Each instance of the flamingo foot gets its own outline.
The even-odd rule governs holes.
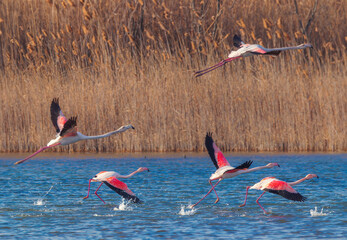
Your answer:
[[[186,208],[192,209],[198,204],[192,204],[194,205],[190,205]]]
[[[83,199],[87,199],[88,197],[89,196],[85,196],[84,198],[83,196]]]
[[[217,198],[215,202],[215,204],[219,202],[219,198]]]
[[[239,207],[244,207],[245,205],[246,204],[243,204],[239,205]]]

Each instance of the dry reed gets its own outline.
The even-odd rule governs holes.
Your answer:
[[[59,97],[61,106],[66,116],[78,115],[78,128],[83,134],[94,135],[113,130],[124,124],[133,124],[137,130],[105,139],[79,143],[70,146],[57,148],[52,151],[204,151],[204,136],[207,131],[213,131],[219,146],[226,151],[347,151],[346,123],[347,119],[346,81],[347,5],[342,1],[332,0],[328,4],[321,2],[315,7],[316,0],[300,1],[278,0],[237,2],[216,0],[208,1],[127,1],[47,0],[17,1],[3,0],[0,5],[0,120],[2,127],[0,134],[0,152],[30,152],[47,143],[55,134],[49,117],[49,105],[53,97]],[[194,71],[216,63],[227,55],[232,45],[233,33],[240,33],[245,41],[259,43],[267,47],[295,45],[310,41],[314,46],[313,50],[286,52],[275,58],[265,57],[241,59],[196,80],[191,77]]]

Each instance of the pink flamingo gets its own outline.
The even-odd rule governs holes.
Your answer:
[[[259,200],[265,193],[266,192],[268,192],[280,195],[285,198],[290,200],[303,202],[307,199],[304,197],[299,193],[291,187],[302,182],[306,180],[314,178],[314,177],[319,178],[316,174],[308,174],[307,176],[294,182],[288,183],[277,179],[273,177],[267,177],[263,179],[259,182],[252,186],[248,186],[246,189],[246,194],[244,203],[239,207],[242,207],[246,205],[246,204],[248,192],[249,189],[253,189],[262,190],[264,191],[258,198],[256,201],[257,203],[261,208],[264,212],[266,215],[267,213],[261,205],[260,206]]]
[[[195,77],[198,77],[203,75],[218,68],[231,61],[242,57],[245,57],[257,55],[279,55],[281,51],[292,50],[310,48],[313,46],[309,43],[303,44],[296,46],[291,47],[275,48],[266,48],[257,44],[245,44],[238,35],[234,35],[233,41],[233,45],[239,49],[235,51],[233,51],[229,54],[227,59],[223,60],[215,65],[200,71],[198,71],[194,73]]]
[[[190,206],[190,209],[194,207],[202,201],[206,196],[210,194],[212,190],[215,192],[217,198],[215,202],[216,203],[220,200],[216,192],[215,188],[221,180],[228,178],[232,178],[242,174],[248,173],[268,168],[272,168],[276,166],[280,167],[278,163],[270,163],[264,166],[257,167],[249,169],[253,161],[247,161],[242,164],[236,168],[231,166],[226,159],[223,154],[214,142],[212,138],[212,133],[207,133],[205,140],[205,145],[208,151],[210,157],[212,161],[217,169],[216,172],[211,175],[209,182],[212,187],[206,195],[195,204]],[[217,180],[219,181],[214,185],[212,185],[212,181]]]
[[[15,164],[20,164],[41,152],[46,149],[60,145],[66,145],[74,143],[81,140],[86,140],[103,138],[108,137],[114,134],[123,132],[129,129],[134,129],[133,125],[125,125],[114,131],[106,133],[102,135],[92,136],[87,136],[77,131],[77,117],[71,117],[68,121],[63,114],[59,105],[59,99],[55,97],[52,101],[50,109],[51,111],[51,119],[55,128],[57,133],[56,138],[51,140],[46,146],[41,148],[37,151],[31,155],[21,160],[16,162]]]
[[[144,167],[140,167],[139,169],[125,176],[119,174],[119,173],[112,171],[103,171],[97,174],[93,178],[89,180],[88,192],[87,196],[82,199],[85,199],[89,197],[90,187],[91,182],[102,182],[96,190],[95,193],[101,200],[104,204],[105,204],[104,200],[97,194],[97,192],[103,183],[104,183],[110,188],[120,195],[125,199],[133,201],[135,203],[141,202],[139,198],[129,189],[125,183],[117,179],[120,178],[128,178],[132,176],[137,173],[145,171],[149,171],[149,169]]]

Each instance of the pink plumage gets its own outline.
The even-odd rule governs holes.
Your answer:
[[[253,161],[247,161],[237,167],[232,167],[226,159],[221,151],[214,142],[212,137],[212,133],[208,132],[205,138],[205,145],[207,149],[209,155],[211,159],[217,170],[210,176],[209,182],[212,188],[210,190],[206,195],[195,204],[190,206],[191,208],[195,206],[201,202],[206,196],[210,194],[212,190],[215,192],[217,199],[215,202],[216,204],[219,200],[219,198],[215,189],[215,188],[222,179],[231,178],[235,177],[241,174],[247,173],[259,170],[266,168],[271,168],[275,166],[280,166],[276,163],[270,163],[265,166],[249,169]],[[219,181],[214,185],[212,185],[212,181],[217,180]]]
[[[248,186],[246,189],[246,194],[244,203],[239,206],[242,207],[246,205],[247,198],[248,194],[248,190],[251,189],[263,190],[264,192],[260,195],[256,201],[257,203],[261,208],[264,212],[265,214],[267,213],[264,208],[263,208],[259,202],[259,200],[265,193],[266,192],[277,194],[287,199],[295,201],[299,201],[302,202],[306,200],[306,197],[304,197],[299,193],[291,186],[293,186],[302,182],[306,180],[319,177],[315,174],[308,174],[307,176],[294,182],[287,183],[287,182],[279,180],[274,177],[268,177],[264,178],[259,182],[255,184],[252,186]]]

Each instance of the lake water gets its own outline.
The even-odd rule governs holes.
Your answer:
[[[215,170],[214,166],[206,153],[200,154],[152,155],[55,155],[46,153],[15,167],[13,163],[25,155],[0,155],[0,239],[117,239],[121,238],[144,239],[300,239],[346,239],[347,207],[346,175],[347,171],[347,154],[282,154],[226,155],[231,165],[236,166],[247,160],[254,160],[252,167],[261,166],[271,162],[278,162],[281,167],[259,171],[224,180],[216,188],[221,201],[214,205],[215,197],[213,193],[192,210],[186,207],[196,202],[211,188],[207,180]],[[307,202],[293,202],[271,193],[267,193],[260,199],[261,205],[271,213],[266,216],[254,200],[263,192],[250,189],[247,204],[243,209],[238,207],[244,200],[246,186],[251,185],[268,176],[273,176],[289,182],[305,177],[308,173],[316,173],[320,178],[306,181],[293,187],[307,198]],[[124,202],[120,196],[103,184],[98,193],[106,201],[105,205],[93,193],[100,184],[92,182],[90,198],[83,200],[87,193],[88,180],[100,171],[115,171],[125,175],[141,166],[150,168],[150,172],[143,172],[124,180],[132,191],[142,200],[143,204],[131,204]]]

